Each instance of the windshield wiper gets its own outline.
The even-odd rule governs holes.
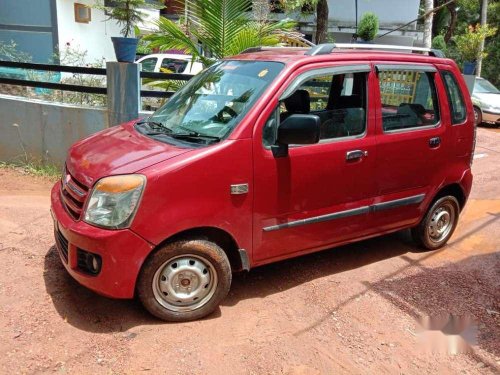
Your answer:
[[[207,139],[216,142],[216,141],[220,141],[220,137],[202,134],[194,131],[189,131],[191,132],[179,133],[169,133],[169,136],[173,138],[180,139]]]
[[[136,123],[136,125],[147,125],[150,130],[144,132],[144,134],[148,135],[152,135],[169,134],[173,131],[162,123],[160,122],[154,121],[148,120],[150,119],[146,119]]]

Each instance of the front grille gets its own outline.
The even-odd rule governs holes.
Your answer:
[[[67,264],[68,261],[68,241],[64,236],[59,230],[56,230],[55,233],[56,245]]]
[[[85,200],[88,194],[88,188],[77,180],[65,169],[62,179],[61,190],[61,194],[63,203],[67,211],[75,220],[79,220],[81,216]]]

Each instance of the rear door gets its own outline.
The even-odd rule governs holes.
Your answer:
[[[277,94],[259,120],[254,131],[254,261],[258,264],[269,260],[318,249],[364,235],[369,227],[369,207],[377,193],[374,171],[376,158],[373,120],[375,115],[368,104],[374,95],[368,91],[368,81],[373,79],[369,64],[364,63],[350,66],[313,67],[297,72]],[[288,157],[275,158],[269,146],[274,144],[276,131],[280,121],[292,112],[300,109],[301,113],[307,112],[318,115],[321,119],[321,142],[313,145],[290,146]],[[286,107],[280,99],[294,95],[298,90],[304,102],[297,102],[295,109],[289,102]]]
[[[449,137],[445,136],[448,126],[442,119],[437,87],[443,87],[435,66],[428,64],[396,64],[376,63],[378,83],[377,98],[377,153],[378,157],[376,168],[379,195],[373,207],[376,230],[381,233],[413,223],[420,217],[422,210],[422,202],[433,191],[433,187],[438,186],[445,170],[450,142]]]
[[[460,79],[458,69],[453,69],[447,65],[439,65],[440,73],[443,80],[445,90],[448,102],[448,111],[452,127],[451,136],[453,140],[453,153],[452,151],[453,162],[469,164],[471,160],[474,147],[474,134],[475,130],[472,106],[470,100],[466,101],[466,96],[462,93],[469,94],[464,81]]]

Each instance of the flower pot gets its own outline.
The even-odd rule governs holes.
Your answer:
[[[137,38],[113,37],[111,37],[115,51],[115,55],[118,62],[133,62],[135,61],[137,46],[139,41]]]
[[[477,63],[475,61],[473,62],[467,62],[467,61],[463,63],[463,74],[466,75],[473,75],[475,72],[476,67]]]

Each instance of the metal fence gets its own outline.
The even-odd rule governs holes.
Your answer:
[[[28,70],[42,72],[54,72],[106,76],[108,71],[104,68],[98,68],[69,66],[46,64],[29,63],[6,61],[0,61],[0,68],[11,68],[8,72],[4,72],[0,69],[0,84],[23,86],[38,88],[59,90],[85,93],[107,95],[107,87],[95,87],[54,82],[39,81],[22,78],[12,78],[12,76],[25,76],[22,72]],[[187,81],[193,76],[185,74],[162,73],[144,72],[140,71],[140,79],[170,80]],[[169,98],[175,93],[170,91],[144,90],[140,89],[140,97],[148,97]]]

